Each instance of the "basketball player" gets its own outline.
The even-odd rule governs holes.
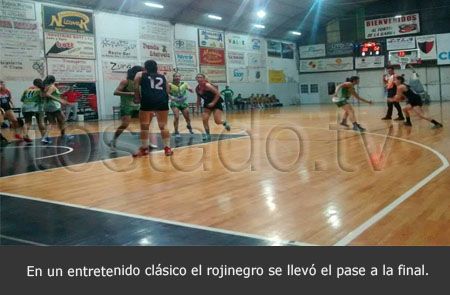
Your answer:
[[[147,60],[144,65],[145,70],[136,74],[134,81],[135,103],[140,103],[140,110],[139,114],[141,133],[141,146],[137,152],[132,157],[139,157],[148,155],[149,151],[148,141],[149,133],[149,128],[152,118],[156,116],[161,133],[164,145],[164,152],[166,156],[170,156],[174,153],[170,147],[170,136],[169,132],[166,128],[168,117],[168,112],[169,108],[168,104],[170,89],[169,85],[166,80],[165,76],[157,73],[158,69],[157,63],[153,60]]]
[[[397,110],[398,114],[398,117],[394,120],[397,121],[404,121],[404,118],[401,107],[399,102],[391,102],[393,97],[396,95],[396,85],[394,80],[397,75],[395,74],[394,67],[389,65],[386,69],[388,74],[383,76],[383,81],[385,85],[385,87],[387,91],[387,102],[388,108],[386,116],[381,119],[384,120],[391,120],[392,118],[393,109],[394,105]]]
[[[127,75],[126,79],[122,80],[119,84],[113,94],[120,97],[120,107],[121,125],[117,129],[114,135],[114,137],[109,144],[113,152],[115,152],[117,139],[129,125],[132,117],[137,117],[139,113],[139,105],[134,103],[134,80],[137,73],[142,71],[145,69],[140,66],[135,66],[127,71]]]
[[[32,117],[35,116],[37,121],[38,127],[40,131],[42,137],[44,137],[46,128],[45,128],[42,97],[44,89],[44,82],[40,79],[36,79],[33,81],[33,85],[24,91],[21,98],[22,104],[22,112],[24,116],[25,120],[24,129],[24,140],[27,142],[33,142],[29,137],[28,132],[32,124]]]
[[[6,88],[4,81],[0,80],[0,107],[3,111],[3,119],[8,119],[15,131],[15,138],[19,140],[20,140],[24,139],[20,133],[20,127],[17,119],[12,109],[14,107],[12,101],[12,96],[10,90]]]
[[[48,135],[51,130],[53,125],[57,124],[60,131],[62,141],[63,140],[69,140],[74,137],[65,135],[66,123],[65,117],[62,111],[62,104],[67,105],[69,103],[61,97],[61,93],[55,84],[56,80],[54,76],[50,75],[45,78],[44,83],[45,88],[44,93],[45,100],[44,104],[44,108],[45,114],[49,122],[46,134],[41,142],[45,144],[51,144],[52,140],[50,139]]]
[[[211,113],[213,114],[215,123],[218,125],[220,124],[224,126],[227,131],[231,130],[230,126],[227,122],[222,120],[223,108],[222,103],[223,101],[217,88],[210,83],[209,83],[204,74],[200,73],[196,77],[198,84],[196,88],[197,100],[197,108],[200,108],[201,99],[203,99],[203,112],[202,117],[205,133],[203,136],[203,141],[207,141],[211,140],[209,124],[209,120]]]
[[[6,137],[4,137],[1,131],[1,127],[0,129],[0,144],[9,144],[9,142]],[[0,108],[0,127],[3,124],[4,120],[4,116],[5,112],[4,112],[3,108]]]
[[[359,96],[359,94],[355,92],[354,86],[358,84],[360,80],[358,76],[353,76],[349,78],[348,77],[347,81],[337,86],[334,96],[332,100],[336,105],[344,110],[344,115],[340,125],[347,127],[350,127],[347,123],[347,118],[349,118],[353,125],[353,130],[363,132],[366,130],[357,123],[353,107],[349,104],[348,99],[352,96],[361,101],[363,101],[369,104],[372,104],[372,101],[367,100]]]
[[[395,96],[391,100],[392,102],[396,102],[398,103],[403,100],[407,99],[407,104],[404,109],[406,116],[406,121],[404,124],[407,126],[412,126],[410,117],[412,113],[416,114],[421,118],[430,122],[434,125],[432,128],[442,128],[443,126],[442,124],[431,118],[425,117],[422,108],[423,103],[420,95],[413,92],[408,85],[404,84],[405,80],[403,76],[396,76],[395,81],[397,92]]]
[[[174,129],[175,129],[174,133],[177,138],[181,137],[178,130],[180,113],[181,112],[186,121],[187,125],[187,129],[189,130],[190,134],[193,134],[189,113],[189,106],[187,102],[186,103],[187,97],[187,91],[193,93],[193,91],[187,83],[181,81],[181,75],[178,73],[173,73],[173,82],[169,83],[170,89],[170,99],[171,101],[170,106],[173,112],[174,116]]]

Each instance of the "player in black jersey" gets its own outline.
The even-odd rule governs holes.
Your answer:
[[[395,96],[391,100],[391,102],[399,102],[406,99],[407,103],[406,107],[403,109],[406,115],[406,121],[404,124],[407,126],[412,126],[410,116],[412,113],[416,113],[419,117],[428,121],[434,124],[433,128],[442,128],[443,126],[442,124],[431,118],[426,117],[423,112],[422,107],[423,103],[421,97],[417,94],[412,91],[408,85],[404,84],[405,80],[403,76],[396,76],[394,81],[397,87],[397,91]]]
[[[202,116],[203,124],[205,129],[205,133],[203,136],[203,141],[208,141],[211,139],[209,125],[209,119],[212,112],[213,114],[215,123],[219,125],[223,125],[228,132],[231,128],[227,121],[222,120],[223,108],[222,104],[223,100],[220,96],[218,89],[213,85],[209,83],[204,74],[199,73],[196,78],[198,85],[196,88],[197,98],[197,108],[200,108],[200,103],[203,98],[203,112]]]
[[[147,60],[144,65],[145,70],[136,74],[134,81],[134,88],[135,98],[134,102],[140,104],[139,118],[141,129],[141,146],[137,152],[132,156],[137,157],[148,155],[149,151],[149,145],[148,141],[149,135],[149,127],[152,119],[156,115],[164,145],[165,145],[164,150],[166,156],[170,156],[174,153],[170,147],[170,135],[166,127],[168,119],[169,99],[170,87],[166,80],[165,76],[157,73],[158,69],[157,64],[154,60]]]

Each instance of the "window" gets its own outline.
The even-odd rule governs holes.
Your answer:
[[[302,84],[301,87],[300,92],[303,94],[308,94],[309,92],[309,85],[305,84]]]
[[[311,84],[310,87],[310,93],[316,93],[320,92],[318,90],[318,84]]]

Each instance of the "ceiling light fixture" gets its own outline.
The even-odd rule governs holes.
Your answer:
[[[402,17],[402,15],[396,15],[394,18],[398,19]]]
[[[260,24],[254,24],[253,26],[256,28],[261,29],[265,29],[265,26]]]
[[[215,15],[210,14],[209,13],[208,18],[216,20],[222,20],[222,17]]]
[[[264,10],[260,10],[257,12],[257,16],[260,18],[264,18],[266,16],[266,12]]]
[[[299,36],[303,35],[302,34],[301,32],[295,31],[290,32],[294,35]]]
[[[153,8],[157,8],[162,9],[165,7],[163,5],[151,2],[145,2],[144,4],[149,7]]]

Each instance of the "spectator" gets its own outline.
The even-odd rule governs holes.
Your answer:
[[[80,91],[75,90],[73,85],[71,85],[68,91],[67,91],[62,94],[62,98],[66,99],[66,101],[70,103],[65,106],[65,112],[66,120],[69,121],[77,121],[78,105],[78,100],[82,97],[82,93],[78,92]]]
[[[87,97],[88,103],[91,109],[97,113],[98,113],[97,98],[96,94],[89,94]]]
[[[245,104],[245,102],[240,93],[239,93],[237,97],[235,98],[234,103],[236,105],[238,110],[244,110]]]
[[[220,92],[224,97],[225,102],[226,106],[226,110],[233,110],[233,100],[234,92],[230,89],[228,85],[227,85],[224,90],[223,90]]]

